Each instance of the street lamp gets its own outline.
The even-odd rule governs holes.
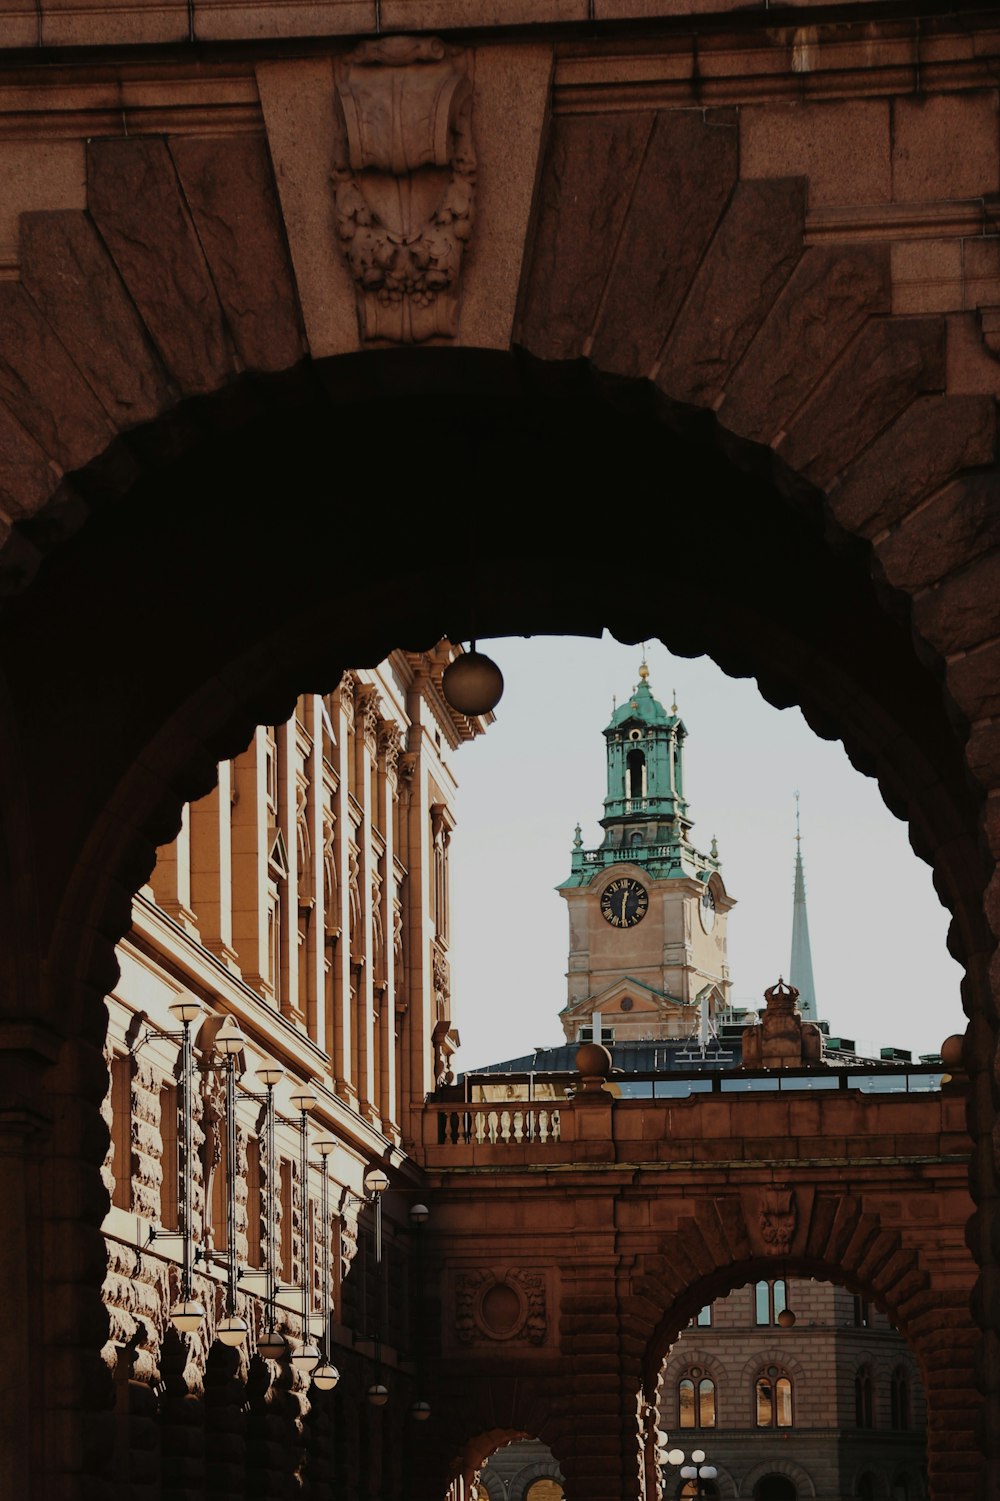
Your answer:
[[[193,1066],[191,1024],[205,1009],[201,1001],[189,995],[183,995],[167,1007],[175,1020],[181,1023],[181,1058],[182,1122],[181,1145],[182,1170],[180,1176],[180,1229],[182,1241],[182,1264],[181,1299],[170,1309],[170,1319],[181,1333],[193,1333],[199,1328],[205,1316],[205,1308],[193,1295]]]
[[[682,1449],[675,1448],[668,1450],[664,1458],[666,1464],[677,1467],[681,1478],[688,1481],[693,1480],[697,1482],[696,1494],[699,1498],[707,1495],[701,1482],[716,1480],[718,1473],[717,1468],[713,1465],[706,1463],[706,1453],[700,1449],[693,1450],[688,1461]]]
[[[291,1365],[304,1376],[308,1376],[321,1361],[321,1352],[309,1337],[309,1308],[312,1276],[311,1233],[308,1188],[308,1113],[317,1103],[317,1097],[305,1087],[291,1095],[291,1104],[300,1111],[299,1133],[300,1137],[300,1192],[302,1204],[301,1326],[302,1330],[301,1342],[291,1356]]]
[[[331,1225],[329,1207],[329,1187],[328,1160],[336,1146],[335,1138],[323,1137],[315,1143],[322,1162],[321,1193],[321,1221],[323,1228],[323,1257],[321,1271],[321,1290],[323,1331],[321,1341],[321,1361],[312,1372],[312,1383],[320,1390],[331,1390],[336,1386],[340,1378],[338,1369],[329,1361],[332,1340],[331,1325],[331,1278],[330,1255]]]
[[[376,1282],[377,1288],[373,1335],[375,1380],[366,1393],[367,1402],[374,1407],[383,1407],[388,1400],[388,1390],[379,1378],[381,1369],[382,1318],[381,1301],[383,1293],[381,1276],[382,1260],[382,1196],[389,1185],[389,1178],[381,1168],[373,1168],[366,1173],[363,1180],[364,1195],[348,1194],[344,1201],[344,1208],[350,1203],[369,1204],[374,1205]]]
[[[214,1046],[224,1060],[226,1095],[226,1194],[227,1216],[226,1242],[227,1252],[227,1292],[226,1315],[215,1331],[222,1345],[235,1348],[243,1343],[249,1330],[247,1320],[237,1313],[237,1279],[236,1240],[237,1226],[235,1189],[237,1148],[236,1095],[236,1060],[245,1048],[245,1038],[235,1018],[227,1015],[217,1033]]]
[[[266,1268],[265,1297],[267,1325],[257,1344],[258,1354],[266,1358],[278,1359],[287,1347],[287,1342],[276,1326],[276,1302],[277,1288],[276,1265],[277,1255],[276,1210],[277,1203],[274,1089],[284,1076],[284,1070],[276,1065],[265,1065],[256,1070],[255,1077],[264,1087],[264,1096],[250,1094],[250,1098],[263,1098],[266,1106],[265,1125],[265,1141],[267,1184],[266,1205]]]

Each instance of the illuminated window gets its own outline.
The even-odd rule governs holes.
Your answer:
[[[701,1374],[700,1368],[694,1367],[678,1383],[678,1402],[679,1424],[680,1428],[714,1428],[716,1424],[716,1395],[714,1382]]]
[[[861,1366],[855,1376],[855,1395],[856,1425],[860,1428],[870,1428],[874,1427],[872,1383],[870,1366]]]
[[[769,1367],[766,1372],[760,1374],[755,1381],[755,1423],[758,1428],[787,1428],[793,1426],[792,1397],[792,1384],[790,1378],[775,1367]]]
[[[787,1288],[784,1278],[771,1281],[759,1281],[755,1286],[755,1318],[757,1326],[775,1325],[779,1315],[787,1306]]]

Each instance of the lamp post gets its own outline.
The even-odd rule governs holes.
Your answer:
[[[237,1142],[235,1066],[237,1057],[245,1047],[245,1038],[235,1019],[230,1016],[225,1018],[215,1040],[215,1048],[223,1057],[225,1064],[226,1098],[226,1128],[227,1176],[226,1185],[227,1231],[227,1297],[226,1316],[217,1327],[217,1336],[221,1343],[232,1348],[242,1344],[248,1332],[247,1320],[237,1314],[236,1207],[235,1187]]]
[[[319,1363],[321,1356],[320,1349],[311,1341],[309,1327],[309,1311],[311,1272],[311,1230],[309,1213],[308,1178],[308,1113],[317,1102],[315,1095],[307,1089],[301,1089],[291,1096],[292,1103],[300,1112],[299,1130],[300,1136],[300,1194],[302,1210],[301,1249],[301,1342],[291,1357],[291,1364],[304,1376],[308,1376]]]
[[[696,1496],[700,1498],[707,1494],[703,1486],[702,1481],[713,1481],[717,1478],[718,1472],[716,1466],[706,1463],[706,1453],[700,1449],[693,1450],[688,1461],[682,1450],[676,1448],[668,1451],[663,1458],[666,1464],[678,1467],[680,1479],[697,1481]]]
[[[181,1299],[170,1309],[170,1317],[176,1328],[184,1333],[193,1333],[199,1328],[205,1316],[205,1308],[193,1297],[193,1090],[192,1086],[193,1054],[191,1039],[191,1024],[204,1010],[202,1002],[187,994],[167,1007],[174,1019],[181,1023],[181,1157],[179,1221],[182,1246]]]
[[[267,1261],[265,1291],[267,1327],[263,1336],[258,1342],[258,1352],[269,1358],[279,1358],[286,1346],[286,1341],[276,1327],[275,1301],[277,1292],[276,1267],[276,1172],[274,1086],[284,1077],[284,1070],[274,1065],[266,1065],[256,1070],[255,1077],[264,1086],[266,1107],[265,1128],[265,1144],[267,1177],[266,1220]]]
[[[321,1194],[321,1216],[323,1227],[323,1257],[321,1271],[321,1288],[323,1331],[321,1339],[321,1362],[312,1372],[312,1382],[321,1390],[329,1390],[336,1386],[340,1378],[338,1369],[329,1361],[332,1340],[331,1321],[331,1303],[330,1228],[328,1158],[335,1148],[336,1142],[331,1138],[322,1138],[315,1144],[322,1161]]]
[[[381,1307],[382,1289],[381,1269],[382,1259],[382,1206],[381,1197],[390,1182],[383,1169],[375,1168],[366,1173],[363,1182],[365,1191],[364,1195],[348,1194],[344,1200],[345,1208],[348,1203],[370,1204],[374,1205],[375,1229],[375,1252],[377,1295],[372,1338],[376,1379],[366,1392],[367,1401],[373,1407],[383,1407],[388,1400],[388,1390],[380,1379],[382,1331]]]
[[[409,1218],[416,1232],[416,1276],[417,1292],[414,1322],[415,1326],[417,1391],[422,1392],[424,1385],[423,1356],[424,1343],[423,1310],[423,1229],[430,1215],[428,1207],[419,1201],[409,1209]],[[431,1414],[430,1404],[419,1395],[411,1407],[411,1417],[418,1422],[427,1421]]]

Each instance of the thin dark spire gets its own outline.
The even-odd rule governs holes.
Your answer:
[[[804,1020],[814,1021],[818,1020],[811,954],[801,840],[799,794],[796,790],[796,844],[791,957],[789,969],[789,983],[799,991],[798,1006]]]

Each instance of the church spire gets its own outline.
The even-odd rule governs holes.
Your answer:
[[[809,935],[803,862],[802,858],[799,805],[799,794],[796,790],[796,846],[791,956],[788,982],[799,991],[799,1009],[804,1020],[817,1021],[817,1014]]]

